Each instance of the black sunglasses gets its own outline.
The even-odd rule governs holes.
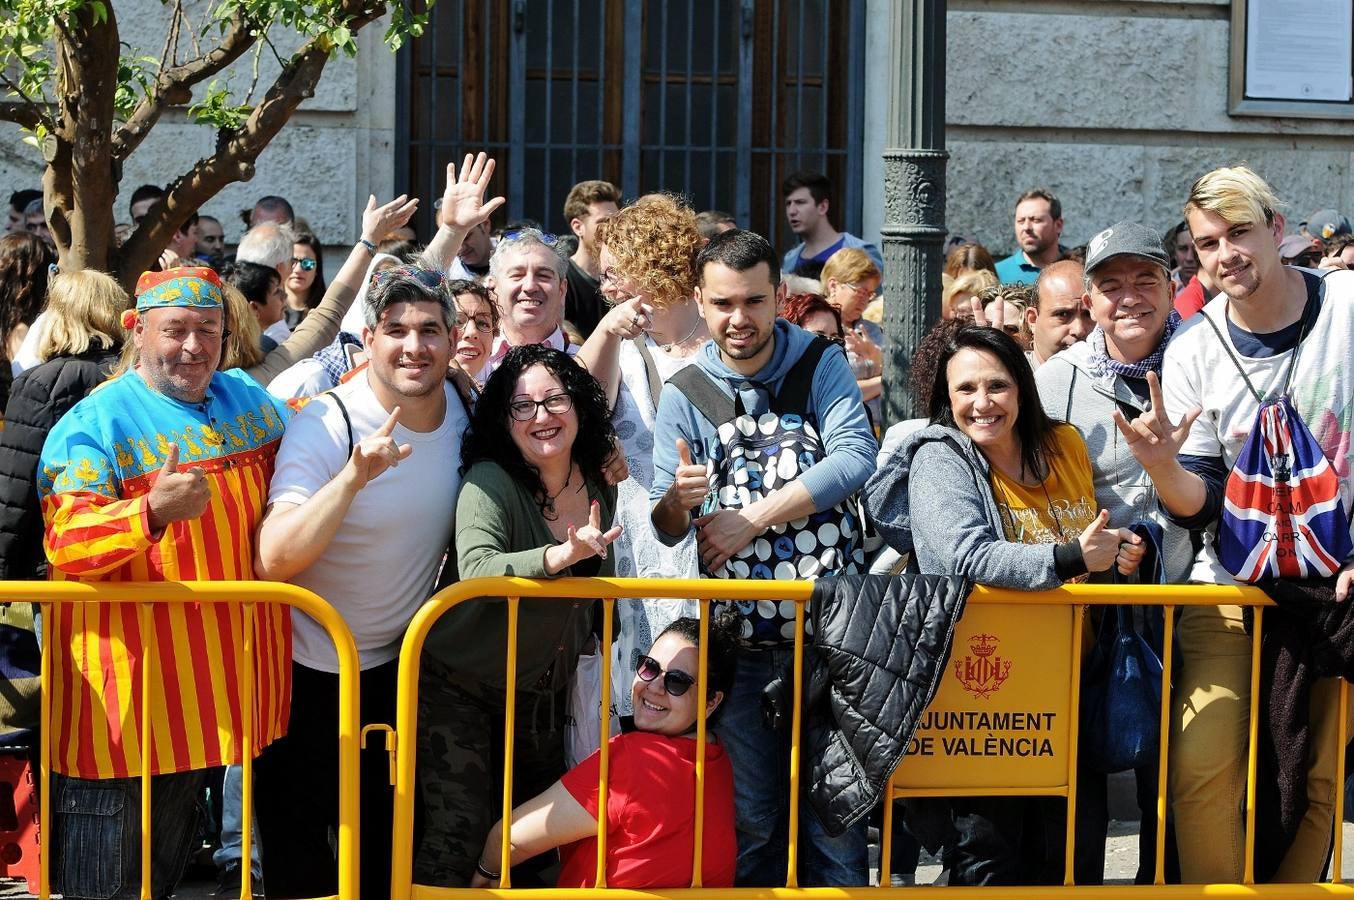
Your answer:
[[[637,660],[636,669],[637,676],[644,682],[652,682],[661,674],[663,678],[663,688],[668,695],[675,697],[683,696],[696,682],[696,678],[680,670],[664,671],[659,663],[651,657],[642,654]]]

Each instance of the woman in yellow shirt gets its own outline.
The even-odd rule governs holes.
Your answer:
[[[1126,529],[1109,528],[1107,511],[1097,509],[1086,445],[1075,427],[1049,419],[1040,402],[1031,369],[1019,345],[1003,331],[975,324],[956,324],[937,339],[924,342],[936,357],[914,359],[914,368],[935,370],[926,402],[930,424],[892,449],[886,440],[878,472],[866,486],[866,506],[885,540],[898,551],[912,553],[910,569],[924,573],[961,575],[976,583],[1027,590],[1044,590],[1116,566],[1126,574],[1136,570],[1144,552],[1139,538]],[[1065,815],[1060,802],[1028,798],[959,798],[910,804],[909,820],[924,842],[943,842],[950,885],[1061,883],[1061,849]]]

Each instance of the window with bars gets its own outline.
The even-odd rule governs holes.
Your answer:
[[[785,250],[796,242],[785,224],[779,183],[792,171],[806,169],[825,172],[835,184],[832,223],[847,230],[860,231],[865,0],[706,0],[700,3],[620,0],[437,0],[425,35],[401,50],[397,114],[397,179],[423,197],[439,195],[447,162],[484,148],[499,160],[493,190],[509,198],[504,219],[534,219],[551,231],[568,232],[560,210],[570,186],[583,179],[604,178],[617,184],[628,199],[658,189],[683,194],[696,209],[723,209]],[[420,211],[424,233],[432,230],[431,208]]]

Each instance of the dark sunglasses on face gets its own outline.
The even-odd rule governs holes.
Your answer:
[[[291,261],[294,268],[298,264],[302,270],[308,272],[314,270],[317,264],[316,260],[311,258],[301,258],[293,257]]]
[[[659,675],[663,675],[663,688],[668,695],[675,697],[682,696],[696,683],[696,679],[681,670],[664,671],[657,661],[648,656],[641,655],[637,660],[636,673],[640,680],[646,682],[653,682]]]

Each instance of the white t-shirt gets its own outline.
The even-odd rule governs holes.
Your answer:
[[[1203,316],[1196,316],[1179,329],[1166,349],[1162,374],[1163,401],[1173,423],[1196,405],[1202,410],[1180,452],[1189,455],[1220,457],[1229,468],[1234,464],[1254,425],[1258,405],[1228,354],[1228,348],[1239,359],[1252,385],[1265,396],[1278,396],[1285,382],[1291,357],[1289,351],[1267,358],[1242,357],[1231,340],[1226,320],[1226,297],[1220,295],[1205,306],[1202,313],[1215,323],[1225,345]],[[1354,509],[1354,376],[1349,356],[1354,345],[1354,271],[1335,271],[1323,279],[1320,312],[1300,346],[1290,394],[1291,401],[1337,473],[1346,513]],[[1206,583],[1230,584],[1235,581],[1219,562],[1212,541],[1213,526],[1189,578]]]
[[[407,625],[421,604],[430,596],[445,551],[453,534],[462,438],[469,422],[462,402],[451,383],[445,383],[447,414],[440,428],[430,433],[415,432],[396,424],[393,440],[413,447],[410,456],[359,490],[333,540],[315,563],[290,581],[326,599],[343,617],[355,639],[363,670],[395,659]],[[280,446],[268,501],[302,504],[340,472],[350,456],[347,424],[332,396],[322,395],[310,402],[289,423]],[[350,412],[353,443],[373,434],[389,417],[368,386],[369,372],[333,389]],[[336,654],[327,632],[306,614],[293,611],[293,660],[324,672],[337,672]]]

